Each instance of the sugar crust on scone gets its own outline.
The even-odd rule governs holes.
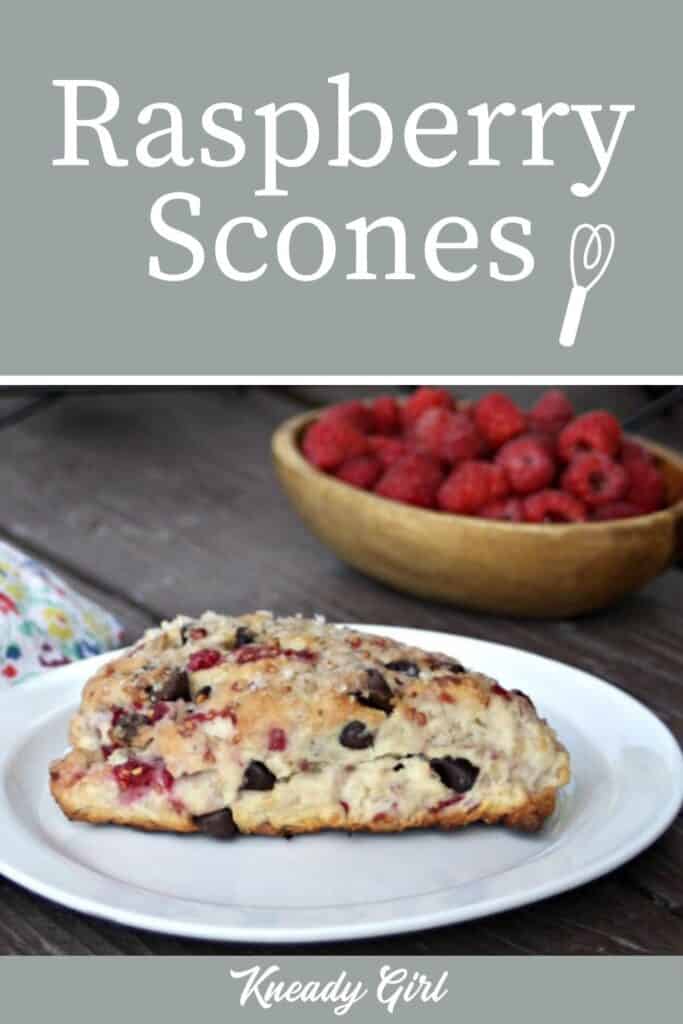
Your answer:
[[[475,821],[498,822],[534,832],[554,810],[557,790],[570,780],[567,752],[524,694],[506,689],[484,675],[466,670],[450,657],[300,616],[276,618],[266,611],[232,618],[207,612],[196,620],[181,616],[149,632],[131,650],[104,665],[85,685],[81,706],[70,725],[71,752],[50,767],[50,790],[66,815],[75,820],[181,832],[205,831],[224,836],[240,833],[284,835],[334,829],[390,832],[419,827],[456,828]]]

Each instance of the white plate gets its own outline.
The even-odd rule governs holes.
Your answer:
[[[571,751],[574,781],[562,792],[557,812],[538,836],[523,836],[498,827],[474,826],[451,834],[428,831],[391,836],[328,833],[291,840],[247,837],[226,844],[203,836],[173,836],[67,822],[50,797],[47,784],[47,763],[65,750],[68,720],[77,703],[84,681],[107,656],[65,666],[2,696],[0,703],[0,870],[19,884],[67,906],[128,925],[190,937],[249,942],[304,942],[377,936],[464,921],[527,904],[578,885],[616,868],[655,840],[673,820],[683,799],[683,758],[674,738],[655,716],[623,692],[584,672],[519,650],[463,637],[398,628],[360,627],[452,656],[528,693]]]

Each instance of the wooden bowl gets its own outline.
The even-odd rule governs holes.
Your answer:
[[[343,560],[365,573],[410,594],[498,614],[547,618],[575,616],[608,606],[649,582],[683,552],[683,456],[642,439],[637,439],[653,453],[666,480],[669,507],[659,512],[627,519],[595,523],[534,525],[502,522],[421,509],[360,490],[316,469],[301,455],[300,442],[305,429],[320,412],[291,417],[277,429],[272,438],[273,457],[280,482],[307,526]]]

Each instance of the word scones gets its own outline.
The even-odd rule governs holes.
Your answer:
[[[495,168],[509,162],[501,157],[500,130],[507,120],[523,136],[528,155],[521,162],[522,168],[554,167],[548,126],[571,125],[585,166],[586,147],[593,165],[585,179],[572,182],[570,193],[580,199],[594,196],[605,180],[632,105],[554,102],[545,106],[539,102],[519,108],[513,102],[479,103],[459,113],[445,102],[422,102],[398,123],[384,106],[370,100],[352,102],[350,74],[344,72],[328,79],[336,107],[332,126],[301,101],[265,104],[247,112],[241,104],[224,99],[208,105],[188,130],[181,110],[175,103],[156,101],[136,112],[134,147],[123,140],[132,126],[115,87],[106,81],[63,79],[53,81],[63,100],[63,152],[52,160],[54,167],[86,168],[98,163],[121,170],[135,165],[153,170],[167,165],[189,171],[196,166],[228,171],[246,160],[258,168],[249,194],[259,198],[286,198],[294,188],[296,171],[312,163],[330,177],[331,190],[340,187],[339,169],[372,169],[402,159],[430,171],[458,163],[474,168]],[[518,215],[500,216],[479,230],[469,218],[449,211],[420,234],[417,258],[400,215],[356,216],[342,226],[351,236],[351,263],[343,268],[348,281],[409,281],[425,270],[441,281],[458,283],[484,273],[497,282],[517,282],[530,276],[535,258],[525,241],[532,235],[531,219]],[[274,267],[296,282],[315,282],[325,277],[336,266],[340,239],[327,221],[315,215],[297,216],[272,228],[262,216],[231,215],[209,233],[216,267],[227,280],[244,283],[256,281]],[[150,225],[164,244],[148,260],[148,275],[160,281],[181,282],[197,276],[207,262],[207,246],[190,227],[205,215],[200,195],[188,189],[168,192],[156,199],[149,210]],[[201,145],[192,148],[187,141],[201,132]]]

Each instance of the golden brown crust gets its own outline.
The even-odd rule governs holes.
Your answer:
[[[334,818],[324,819],[312,815],[305,820],[293,822],[286,828],[275,828],[267,821],[248,831],[241,827],[240,833],[276,837],[312,834],[328,829],[348,832],[395,833],[416,829],[437,827],[443,830],[453,830],[478,822],[491,825],[501,823],[513,828],[531,833],[538,831],[554,810],[556,802],[556,790],[549,789],[529,797],[526,802],[512,811],[479,808],[466,811],[455,810],[449,815],[429,810],[405,820],[389,819],[385,821],[353,821],[340,812]],[[147,813],[136,815],[135,807],[117,808],[89,805],[79,806],[68,790],[51,781],[51,792],[66,816],[71,820],[95,824],[113,824],[129,826],[147,831],[169,831],[188,834],[200,831],[196,823],[190,818],[165,811],[161,816],[152,819]]]
[[[52,794],[67,818],[71,820],[96,825],[104,825],[109,824],[125,826],[151,832],[193,833],[199,831],[196,825],[189,819],[167,813],[158,818],[151,817],[135,808],[127,807],[118,809],[92,805],[79,806],[71,801],[68,794],[51,786]]]
[[[51,764],[49,782],[52,795],[68,819],[96,824],[113,824],[128,825],[150,831],[166,831],[189,832],[196,831],[196,826],[186,814],[179,813],[169,804],[160,805],[158,809],[136,803],[120,804],[115,799],[106,799],[111,794],[102,791],[101,772],[92,776],[92,763],[81,751],[73,751]]]
[[[350,820],[340,813],[333,823],[320,824],[320,819],[312,818],[286,829],[276,829],[268,823],[262,824],[250,834],[278,836],[315,833],[324,828],[354,832],[381,833],[396,833],[410,830],[436,827],[445,830],[453,830],[478,822],[489,824],[503,823],[514,828],[528,832],[538,832],[547,817],[554,812],[556,800],[555,790],[550,789],[529,797],[527,801],[512,812],[501,810],[478,808],[467,811],[455,810],[446,815],[442,812],[425,811],[408,819],[391,819],[367,822]]]
[[[378,832],[435,827],[453,829],[481,820],[535,832],[554,808],[556,791],[570,779],[567,753],[525,695],[505,689],[487,677],[466,670],[449,657],[374,636],[295,617],[277,620],[265,612],[232,618],[207,613],[197,621],[180,618],[151,633],[128,652],[101,668],[85,685],[81,707],[71,724],[72,752],[51,767],[50,791],[66,815],[74,820],[180,832],[199,831],[197,819],[228,807],[239,830],[245,834],[283,835],[331,829]],[[464,787],[443,775],[442,762],[462,762],[474,776]],[[271,785],[245,784],[251,765],[270,776]],[[367,743],[344,742],[349,725],[366,732]]]

